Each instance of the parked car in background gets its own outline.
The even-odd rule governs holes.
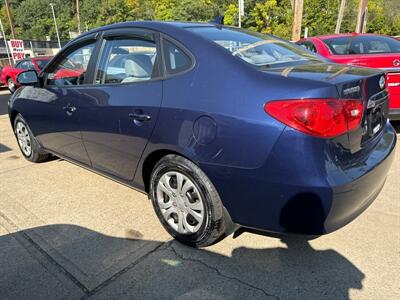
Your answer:
[[[9,65],[4,67],[0,75],[0,82],[5,85],[9,88],[10,92],[14,92],[19,86],[17,82],[16,77],[22,72],[28,70],[35,70],[39,74],[46,64],[50,61],[51,57],[37,57],[33,58],[27,58],[19,61],[13,66]]]
[[[388,36],[371,34],[354,34],[339,34],[311,37],[299,40],[297,44],[303,46],[309,50],[325,57],[336,63],[383,69],[387,72],[387,87],[389,91],[390,98],[389,109],[390,107],[389,118],[393,120],[400,120],[400,41]]]
[[[24,85],[15,92],[8,103],[10,121],[23,156],[34,163],[49,159],[50,153],[83,166],[148,194],[160,222],[171,235],[183,243],[198,247],[207,246],[223,238],[239,226],[272,232],[320,235],[333,231],[349,223],[366,209],[376,198],[383,186],[394,156],[396,134],[387,119],[388,100],[383,71],[333,64],[291,43],[274,37],[236,28],[203,23],[157,22],[127,22],[99,28],[85,33],[65,46],[37,77],[37,72],[25,71],[16,78]],[[139,211],[141,203],[133,203]]]

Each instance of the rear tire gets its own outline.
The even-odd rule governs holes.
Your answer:
[[[42,149],[40,145],[35,138],[26,122],[23,118],[21,114],[18,114],[14,121],[14,132],[17,139],[17,142],[23,156],[28,160],[35,163],[39,163],[48,160],[50,156],[50,154],[46,152]]]
[[[167,155],[160,160],[155,166],[151,175],[150,184],[150,197],[155,211],[160,221],[169,234],[179,241],[187,245],[194,247],[206,247],[222,239],[225,235],[229,218],[227,216],[219,196],[213,184],[201,169],[189,160],[177,155]]]

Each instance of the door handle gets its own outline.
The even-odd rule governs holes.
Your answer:
[[[75,107],[70,104],[66,105],[68,106],[63,107],[63,111],[64,109],[68,115],[72,115],[72,113],[76,111],[76,107]]]
[[[139,113],[131,113],[127,116],[129,116],[129,118],[135,121],[139,121],[141,122],[146,121],[150,121],[151,119],[152,118],[148,115]]]

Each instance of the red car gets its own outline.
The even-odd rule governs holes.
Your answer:
[[[41,71],[51,58],[52,57],[38,57],[34,58],[29,58],[18,61],[14,67],[9,65],[4,67],[0,75],[0,82],[4,85],[8,86],[8,87],[11,92],[17,90],[15,89],[19,87],[17,83],[16,78],[21,72],[28,70],[35,70],[39,74]]]
[[[390,107],[389,117],[393,120],[400,120],[400,41],[388,36],[371,34],[340,34],[312,37],[299,40],[297,44],[303,46],[309,50],[327,58],[336,63],[375,68],[383,69],[387,71],[387,87],[389,91],[390,101],[389,107]]]

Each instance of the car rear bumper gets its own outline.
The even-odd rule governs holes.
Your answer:
[[[313,145],[301,140],[304,136],[296,140],[297,133],[282,134],[281,140],[277,143],[274,152],[263,168],[250,170],[227,169],[223,173],[219,167],[207,165],[201,166],[219,191],[222,201],[234,222],[244,227],[278,233],[294,233],[312,235],[322,235],[336,230],[352,221],[359,215],[375,200],[383,186],[394,157],[394,150],[396,143],[396,135],[391,125],[388,124],[377,141],[370,145],[370,150],[351,161],[348,165],[341,165],[335,162],[334,158],[322,144]],[[292,144],[292,151],[289,157],[287,149]],[[315,158],[325,151],[323,159]],[[302,149],[295,149],[299,144]]]
[[[400,120],[400,108],[398,109],[390,109],[389,112],[389,119],[392,120],[397,121],[395,120]]]

